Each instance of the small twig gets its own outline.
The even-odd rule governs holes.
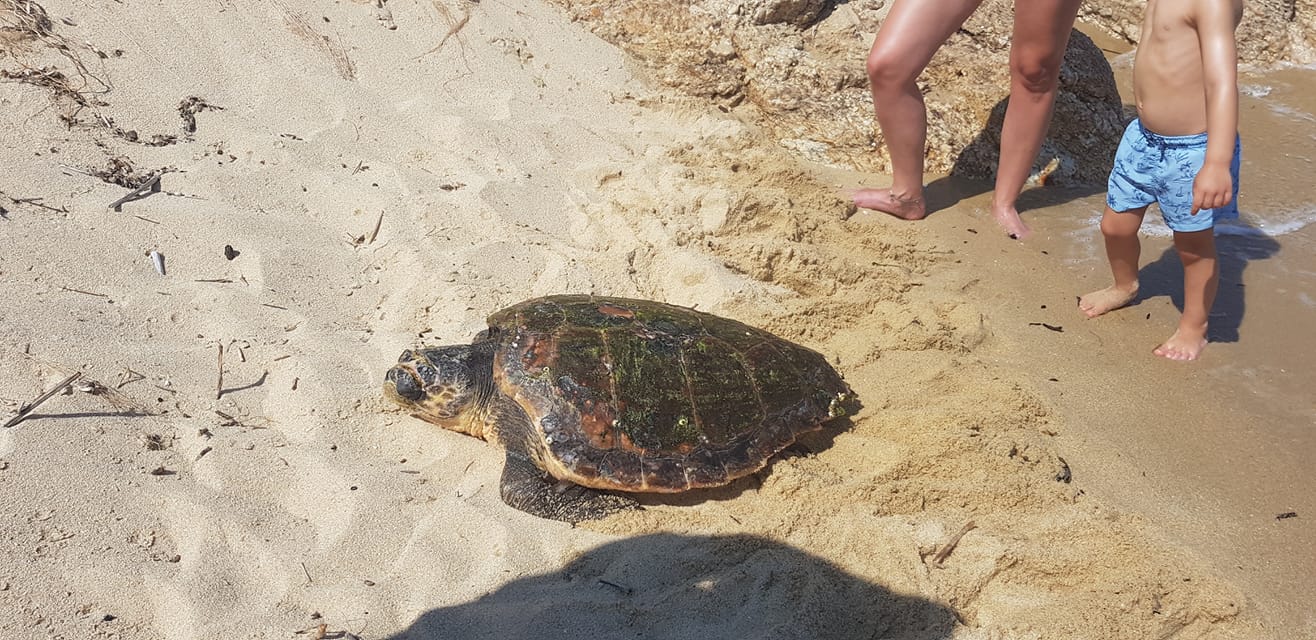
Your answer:
[[[382,220],[385,212],[381,210],[375,226],[374,227],[366,242],[368,244],[372,244],[375,240],[380,230],[382,224]]]
[[[625,595],[630,595],[634,592],[632,588],[615,583],[602,579],[598,579],[598,582],[605,585],[613,588]]]
[[[157,221],[138,215],[134,215],[135,218],[151,223],[159,225],[161,223]]]
[[[939,566],[944,562],[956,547],[962,537],[977,526],[973,521],[969,521],[936,552],[933,557],[933,562]]]
[[[91,177],[99,177],[94,173],[86,170],[61,163],[58,165],[66,174],[70,172],[76,173]]]
[[[3,195],[15,204],[26,204],[50,211],[61,213],[68,213],[67,208],[63,206],[57,207],[52,207],[41,202],[44,198],[40,197],[28,198],[16,198],[0,192],[0,195]]]
[[[222,343],[217,345],[218,349],[218,368],[216,400],[221,399],[223,392],[224,355],[224,349]]]
[[[300,563],[300,564],[308,580],[308,583],[312,583],[313,581],[310,574],[305,565],[304,562]]]
[[[17,415],[13,418],[4,424],[4,428],[8,428],[16,425],[22,421],[34,410],[41,404],[70,385],[73,382],[82,376],[82,372],[75,372],[49,390],[45,392],[31,402],[21,406]]]
[[[912,270],[908,267],[903,265],[891,263],[886,263],[872,262],[871,265],[879,267],[899,269],[906,273],[907,275],[912,273]]]
[[[127,384],[145,379],[145,376],[126,367],[120,375],[120,381],[116,386],[116,388],[121,388]]]
[[[61,286],[61,289],[65,291],[72,292],[98,297],[105,298],[109,298],[110,296],[106,294],[92,292],[76,289],[64,286]]]
[[[450,38],[455,35],[467,24],[471,17],[470,11],[466,10],[458,21],[454,23],[445,34],[438,44],[429,50],[413,58],[413,60],[418,60],[432,53],[439,51]]]
[[[109,205],[109,207],[115,211],[121,211],[121,207],[124,203],[144,197],[150,193],[159,192],[159,183],[164,172],[157,174],[138,187]]]

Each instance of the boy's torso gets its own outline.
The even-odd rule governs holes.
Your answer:
[[[1236,16],[1241,16],[1243,0],[1149,0],[1146,6],[1134,67],[1134,87],[1139,117],[1147,128],[1160,134],[1174,136],[1205,132],[1207,123],[1205,82],[1199,38],[1193,23],[1194,6],[1203,2],[1232,2]]]

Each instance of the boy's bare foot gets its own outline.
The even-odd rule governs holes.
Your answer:
[[[1079,309],[1089,318],[1093,318],[1113,310],[1127,305],[1135,299],[1139,288],[1136,283],[1132,287],[1124,288],[1114,285],[1085,295],[1080,298],[1078,304]]]
[[[849,195],[858,207],[879,211],[906,220],[916,220],[924,218],[926,214],[925,204],[922,198],[917,196],[899,196],[892,193],[890,189],[878,189],[866,188],[852,191]]]
[[[1025,239],[1032,231],[1025,225],[1014,206],[1000,205],[992,204],[992,215],[996,222],[1007,234],[1012,239]]]
[[[1192,330],[1190,331],[1180,327],[1166,342],[1154,349],[1154,353],[1159,356],[1178,361],[1189,361],[1197,359],[1207,342],[1205,335],[1205,327],[1200,331]]]

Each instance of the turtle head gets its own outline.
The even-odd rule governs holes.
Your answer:
[[[488,358],[481,358],[482,350],[469,345],[404,350],[396,364],[385,375],[384,394],[417,417],[448,429],[484,438],[484,421],[476,419],[474,408],[478,407],[481,386],[480,381],[490,376]]]

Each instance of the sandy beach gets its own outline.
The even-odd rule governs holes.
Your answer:
[[[1202,361],[1186,366],[1150,356],[1177,316],[1173,254],[1149,267],[1152,286],[1134,308],[1090,322],[1072,301],[1107,278],[1094,220],[1102,194],[1039,188],[1025,199],[1035,237],[1018,244],[995,232],[982,184],[944,178],[940,210],[916,225],[853,209],[840,190],[886,178],[802,159],[733,109],[660,89],[643,69],[557,7],[537,1],[314,2],[47,0],[45,28],[2,31],[0,235],[0,421],[76,373],[73,390],[52,396],[0,437],[0,637],[21,639],[436,638],[1238,638],[1316,638],[1316,539],[1308,463],[1315,450],[1311,320],[1316,311],[1309,150],[1316,126],[1311,69],[1256,72],[1244,97],[1245,217],[1283,227],[1227,236],[1216,340]],[[498,498],[501,450],[409,417],[380,395],[384,373],[406,347],[469,342],[495,309],[556,292],[636,297],[689,306],[761,327],[827,355],[861,398],[863,410],[757,474],[719,489],[646,501],[646,509],[572,526],[513,511]],[[159,190],[110,208],[146,176],[159,175]],[[1170,239],[1153,233],[1143,246],[1148,259],[1164,254]],[[24,23],[23,3],[0,3],[7,25]],[[1124,52],[1110,45],[1117,80],[1127,85]]]

